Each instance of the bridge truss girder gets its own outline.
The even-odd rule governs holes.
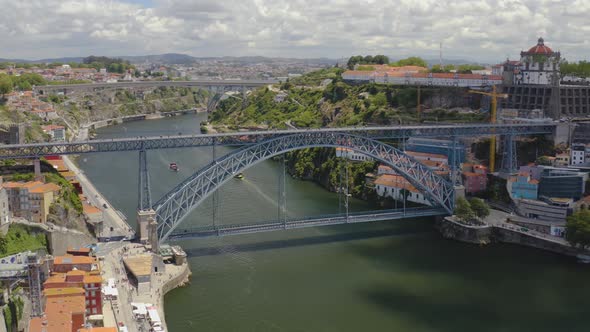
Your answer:
[[[262,161],[287,152],[304,148],[319,147],[344,147],[371,157],[382,163],[391,167],[399,174],[405,177],[411,184],[424,193],[433,206],[439,206],[445,209],[447,213],[452,214],[454,203],[454,189],[452,184],[403,152],[389,145],[369,138],[338,132],[315,132],[311,131],[273,138],[254,145],[248,146],[228,154],[209,164],[178,185],[154,204],[158,226],[157,232],[160,243],[164,242],[189,213],[226,182],[244,170]]]
[[[555,124],[531,125],[519,124],[515,125],[495,124],[470,124],[466,125],[407,126],[340,128],[251,132],[242,132],[222,134],[190,135],[139,137],[104,140],[93,140],[78,142],[64,142],[8,145],[0,147],[0,159],[38,158],[50,155],[62,155],[104,152],[149,150],[156,149],[179,148],[211,146],[240,146],[258,143],[276,137],[295,134],[308,133],[346,133],[376,139],[404,139],[410,137],[440,137],[444,138],[465,137],[492,135],[511,135],[552,134],[555,128]]]

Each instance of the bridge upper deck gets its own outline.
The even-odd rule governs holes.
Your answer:
[[[475,124],[443,125],[391,126],[363,127],[333,128],[267,131],[259,131],[207,134],[137,137],[116,139],[106,139],[72,142],[39,143],[14,145],[5,145],[0,148],[0,159],[23,158],[37,158],[50,155],[59,155],[123,151],[132,151],[173,148],[197,147],[218,145],[231,146],[239,146],[257,143],[267,139],[285,135],[307,133],[346,133],[376,139],[401,139],[415,136],[420,137],[436,137],[445,138],[494,135],[517,135],[550,134],[554,132],[556,125],[552,123],[544,124]]]

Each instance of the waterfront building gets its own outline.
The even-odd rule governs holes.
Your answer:
[[[355,152],[354,150],[346,148],[336,148],[336,157],[349,159],[349,160],[362,162],[367,161],[371,161],[374,160],[370,157],[361,153]]]
[[[513,199],[523,199],[536,200],[538,196],[538,187],[539,181],[537,180],[531,179],[530,175],[526,173],[519,173],[519,174],[510,178],[508,182],[509,192]]]
[[[463,184],[465,188],[465,192],[468,194],[474,194],[480,192],[485,191],[487,187],[487,168],[482,165],[477,165],[466,163],[465,162],[462,166]]]
[[[411,202],[427,205],[431,205],[430,201],[417,189],[401,175],[395,175],[385,174],[378,177],[375,181],[375,187],[377,194],[382,197],[389,197],[395,200],[402,201],[406,199]]]
[[[567,216],[570,215],[573,209],[573,199],[555,198],[542,198],[541,200],[519,199],[515,200],[518,211],[520,215],[528,218],[541,220],[549,222],[553,222],[561,225],[561,223],[565,222]]]
[[[86,310],[86,314],[91,315],[102,315],[102,293],[101,289],[102,283],[102,277],[94,273],[78,270],[73,270],[65,273],[55,273],[46,280],[43,286],[45,290],[64,288],[81,288],[84,290]]]
[[[52,183],[45,183],[38,181],[30,181],[28,182],[7,182],[2,185],[7,191],[9,210],[12,215],[16,217],[21,217],[33,222],[46,223],[50,206],[54,201],[61,188],[57,185]]]
[[[46,298],[44,312],[44,316],[32,318],[29,323],[29,332],[75,332],[84,327],[86,317],[84,291],[82,288],[67,288],[63,289],[54,289],[43,291]]]
[[[544,168],[540,176],[540,182],[538,196],[551,197],[570,198],[578,201],[583,195],[585,188],[585,183],[588,178],[588,174],[576,170],[552,168]]]

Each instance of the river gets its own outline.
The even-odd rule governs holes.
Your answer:
[[[179,242],[188,253],[193,276],[191,286],[173,291],[165,295],[165,312],[169,329],[173,332],[206,331],[453,331],[588,331],[590,308],[590,267],[576,264],[573,260],[541,251],[509,245],[475,246],[442,239],[432,228],[432,220],[425,219],[338,226],[185,241]],[[215,219],[216,223],[238,223],[272,219],[278,216],[277,191],[278,162],[266,161],[246,171],[244,180],[233,179],[218,193],[220,207]],[[135,224],[135,211],[137,204],[137,181],[138,153],[122,152],[84,156],[79,160],[80,166],[106,198]],[[148,151],[148,160],[153,195],[156,199],[212,159],[211,148]],[[98,130],[99,138],[197,133],[206,115],[199,114],[129,123]],[[316,215],[338,212],[338,198],[315,184],[287,178],[287,207],[289,216]],[[210,199],[191,214],[182,227],[210,224],[213,220],[212,203]],[[351,211],[366,209],[366,202],[352,200]],[[181,170],[176,174],[167,169],[170,162],[177,162]],[[229,148],[217,148],[217,156],[227,152]]]

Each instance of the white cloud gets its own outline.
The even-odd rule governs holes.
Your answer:
[[[198,56],[233,55],[257,55],[305,57],[341,57],[355,54],[382,53],[394,58],[417,55],[429,58],[437,57],[439,42],[443,42],[445,56],[492,62],[502,61],[506,56],[517,57],[520,51],[533,45],[541,34],[550,46],[561,51],[569,59],[584,59],[590,52],[590,20],[590,0],[379,0],[202,0],[196,1],[174,0],[152,0],[153,8],[145,8],[135,2],[130,4],[122,0],[59,0],[25,1],[0,0],[0,32],[2,44],[0,57],[27,58],[39,58],[59,56],[79,56],[91,54],[112,55],[182,52]]]

